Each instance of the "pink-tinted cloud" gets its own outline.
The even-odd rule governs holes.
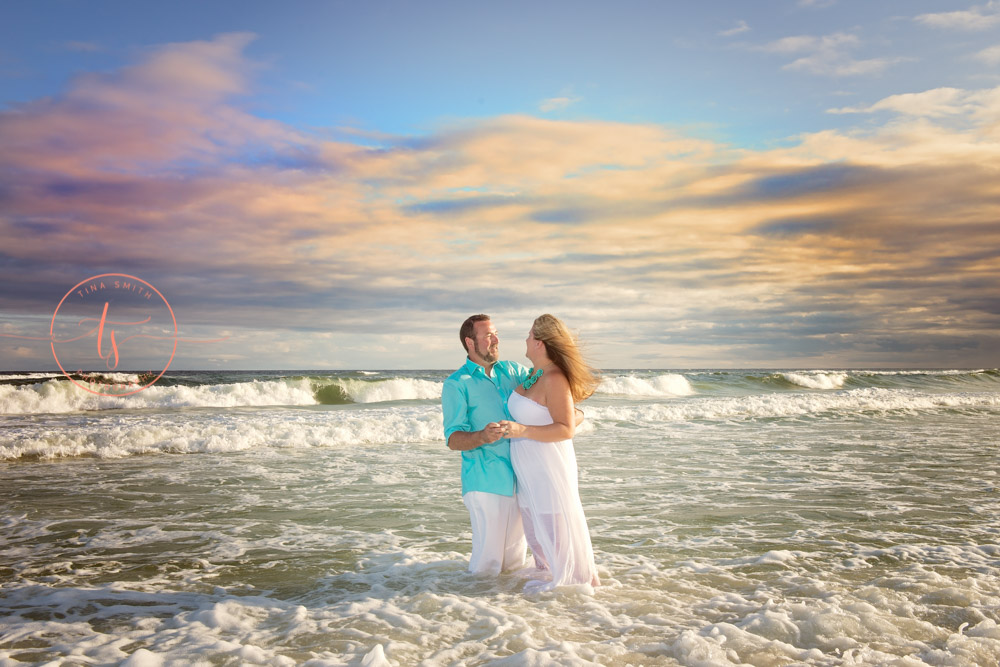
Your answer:
[[[466,311],[501,309],[516,318],[549,309],[567,313],[619,356],[605,363],[628,366],[629,344],[662,365],[749,362],[765,364],[806,358],[819,363],[877,363],[880,353],[909,364],[930,349],[954,349],[979,360],[996,339],[1000,200],[995,174],[1000,165],[1000,90],[941,89],[892,97],[836,111],[888,119],[853,130],[809,133],[778,149],[744,150],[687,135],[680,130],[653,124],[554,120],[515,115],[451,123],[422,136],[364,136],[364,141],[336,140],[256,116],[240,107],[241,95],[252,89],[255,66],[243,54],[251,35],[224,35],[209,41],[163,46],[119,73],[81,75],[63,94],[0,113],[0,168],[9,176],[1,186],[0,232],[7,238],[0,278],[19,287],[2,295],[4,309],[40,314],[52,308],[48,295],[102,270],[141,272],[178,299],[190,321],[242,328],[365,334],[391,349],[391,330],[433,334]],[[796,55],[850,47],[851,39],[785,41],[773,50]],[[0,343],[0,355],[22,353]]]

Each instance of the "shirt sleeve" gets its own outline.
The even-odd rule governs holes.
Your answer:
[[[509,362],[511,376],[516,379],[518,384],[519,384],[528,378],[530,372],[528,368],[517,362]]]
[[[468,402],[466,394],[456,382],[445,381],[442,391],[442,406],[445,442],[447,443],[452,433],[459,431],[471,432],[473,430],[469,421],[468,408]]]

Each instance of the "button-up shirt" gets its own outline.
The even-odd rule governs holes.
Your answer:
[[[500,361],[494,364],[491,375],[487,375],[484,368],[468,358],[466,363],[445,380],[442,392],[442,404],[445,442],[456,431],[474,432],[483,429],[487,424],[509,418],[506,407],[507,399],[516,386],[528,377],[528,369],[514,362]],[[481,491],[511,497],[515,491],[515,479],[510,457],[510,441],[506,437],[495,442],[461,452],[462,458],[461,478],[463,495],[470,491]]]

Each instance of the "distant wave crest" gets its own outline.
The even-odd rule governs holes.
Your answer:
[[[603,379],[597,391],[606,394],[631,396],[652,397],[687,396],[696,392],[685,376],[678,374],[666,374],[647,378],[643,378],[629,375]]]
[[[248,382],[188,386],[182,385],[162,386],[154,385],[129,396],[106,396],[87,391],[65,379],[49,379],[42,382],[0,385],[0,414],[36,414],[133,408],[236,407],[301,406],[322,404],[371,403],[407,400],[430,400],[440,398],[441,383],[411,378],[398,378],[371,381],[367,380],[341,379],[320,381],[301,377],[278,380],[255,380]],[[122,375],[119,382],[135,381],[134,376]]]
[[[871,413],[884,414],[896,412],[931,411],[945,409],[972,409],[1000,407],[1000,394],[991,392],[942,394],[926,394],[904,389],[865,388],[833,393],[774,393],[750,396],[717,398],[697,398],[689,401],[589,408],[587,412],[588,419],[647,424],[701,420],[735,420],[829,415],[835,417],[847,414]]]
[[[789,382],[793,384],[804,388],[825,390],[842,388],[848,377],[848,373],[844,372],[821,372],[820,371],[807,373],[801,372],[795,372],[781,373],[780,375]]]
[[[378,381],[356,380],[341,380],[337,382],[343,389],[344,393],[357,403],[372,403],[405,400],[428,400],[441,398],[442,383],[413,378],[393,378]]]

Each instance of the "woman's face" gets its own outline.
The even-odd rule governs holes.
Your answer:
[[[529,359],[532,358],[533,351],[537,349],[537,340],[534,336],[533,329],[529,329],[529,331],[526,340],[526,355]]]

